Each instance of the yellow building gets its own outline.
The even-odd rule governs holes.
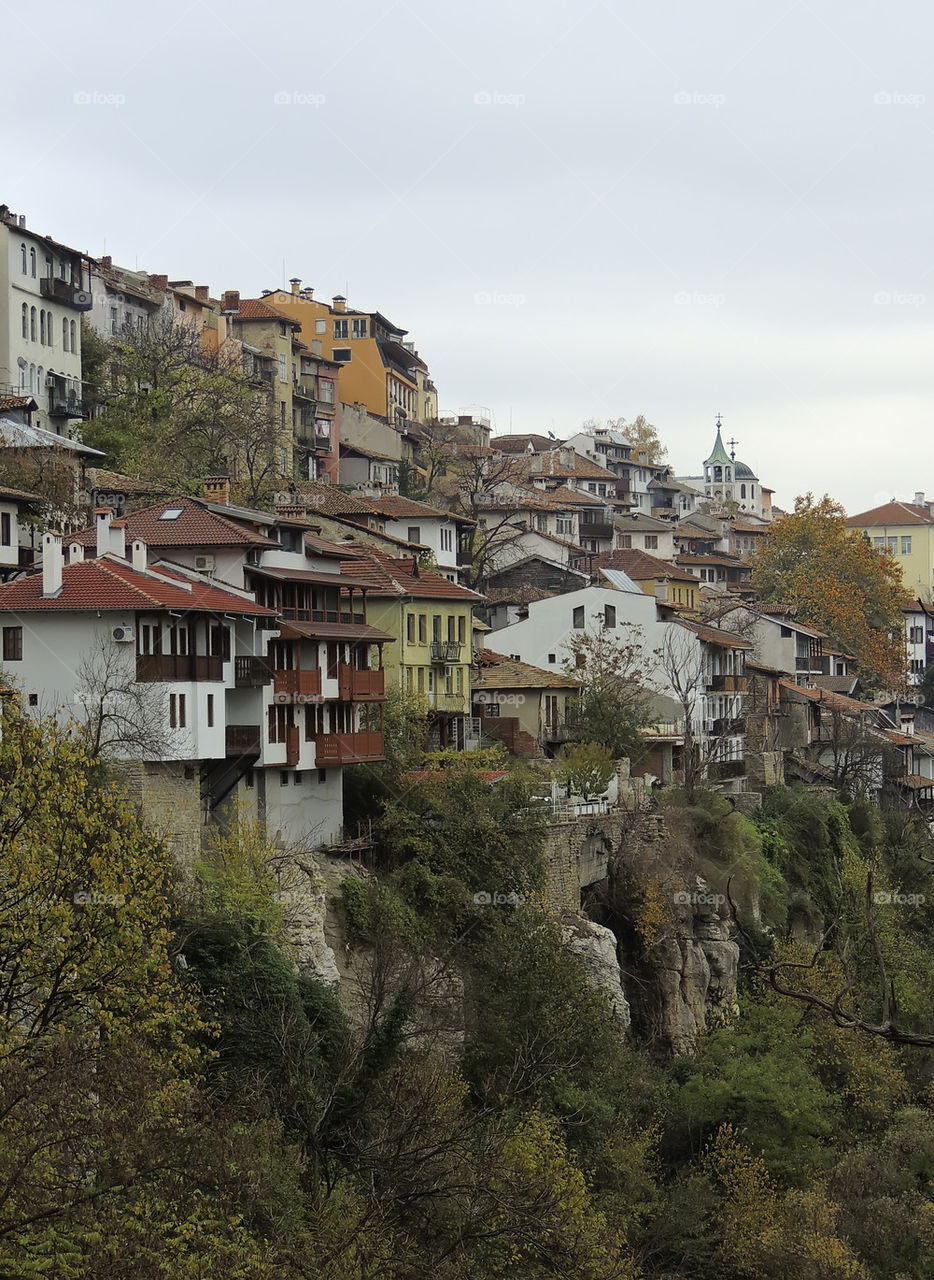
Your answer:
[[[278,290],[265,296],[265,302],[300,322],[303,340],[317,353],[341,365],[340,384],[342,400],[348,404],[361,404],[372,414],[385,418],[394,426],[430,420],[424,415],[437,416],[437,394],[428,374],[427,367],[415,351],[414,344],[405,341],[407,331],[393,324],[380,312],[365,312],[348,308],[344,296],[335,296],[330,304],[314,299],[311,288],[302,289],[300,279],[292,279],[290,291]]]
[[[930,603],[934,600],[934,517],[930,509],[933,504],[925,502],[924,493],[916,493],[914,504],[894,501],[851,517],[847,521],[848,526],[860,530],[878,550],[887,549],[902,567],[904,585],[910,594]]]
[[[623,549],[602,554],[594,558],[594,572],[598,569],[622,570],[643,592],[675,607],[684,613],[695,613],[699,606],[701,581],[694,575],[645,552],[637,549]]]
[[[414,559],[399,560],[369,549],[358,559],[341,562],[341,575],[349,581],[366,589],[367,619],[372,626],[395,637],[395,643],[387,646],[384,659],[386,685],[424,698],[434,738],[438,746],[463,746],[468,733],[471,710],[472,609],[484,598],[436,573],[420,569]]]

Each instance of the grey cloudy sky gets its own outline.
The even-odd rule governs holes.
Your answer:
[[[932,11],[918,2],[635,3],[484,0],[467,5],[411,0],[299,5],[165,0],[159,5],[46,3],[39,8],[0,1],[6,126],[1,197],[35,228],[125,265],[253,294],[298,275],[324,297],[346,291],[352,305],[380,309],[407,329],[433,370],[445,411],[484,405],[498,430],[572,432],[587,417],[647,415],[657,426],[679,472],[696,472],[712,441],[714,414],[785,507],[805,488],[831,492],[853,511],[924,488],[934,496],[934,432],[930,431],[934,256],[931,249],[934,117],[931,63]]]

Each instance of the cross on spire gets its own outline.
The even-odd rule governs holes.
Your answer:
[[[718,430],[721,426],[721,412],[717,412],[716,423]]]
[[[735,447],[739,442],[732,438],[726,442],[729,447],[730,445],[731,453],[731,459],[735,461]]]

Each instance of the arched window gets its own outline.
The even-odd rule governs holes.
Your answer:
[[[18,360],[19,374],[19,382],[20,390],[24,391],[26,390],[27,368],[27,363],[21,356]]]
[[[37,367],[37,373],[36,394],[40,395],[44,392],[43,370],[42,366]]]
[[[75,354],[76,348],[76,322],[72,319],[70,322],[70,351]]]
[[[21,266],[23,275],[27,273],[27,249],[25,243],[21,243]]]
[[[30,363],[29,370],[29,390],[31,394],[35,388],[35,365]]]
[[[35,247],[30,249],[30,274],[34,279],[36,276],[36,268],[37,260]]]
[[[750,498],[754,498],[755,496],[755,489],[754,485],[750,485]]]
[[[742,499],[746,499],[746,485],[741,483],[740,490],[740,495]]]
[[[22,305],[21,313],[22,317],[22,337],[28,340],[29,334],[28,307],[25,301]]]
[[[37,340],[37,318],[35,305],[30,308],[30,338],[33,342]]]
[[[46,342],[46,312],[44,310],[40,310],[40,344],[44,345]]]
[[[724,470],[724,478],[727,482],[732,480],[732,470],[728,465]]]
[[[69,351],[68,342],[68,319],[63,317],[62,322],[62,345],[63,351]]]
[[[717,483],[722,482],[723,476],[723,468],[718,465],[714,467],[714,482]]]

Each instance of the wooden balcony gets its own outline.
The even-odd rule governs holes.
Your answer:
[[[345,663],[339,663],[338,670],[339,696],[341,700],[350,701],[365,699],[382,699],[385,694],[384,670],[359,670]]]
[[[219,656],[191,655],[151,655],[137,655],[136,664],[136,681],[141,682],[220,682],[223,678],[223,659]]]
[[[581,520],[579,524],[579,538],[613,539],[615,530],[613,523],[608,521],[591,521]]]
[[[226,753],[227,757],[250,756],[259,756],[261,751],[261,731],[259,725],[227,725],[226,730]]]
[[[746,692],[748,688],[748,678],[744,675],[719,674],[710,676],[708,686],[711,691],[718,692]]]
[[[317,668],[305,670],[294,669],[290,670],[277,669],[274,673],[273,683],[275,695],[279,701],[283,696],[307,698],[314,697],[320,697],[322,688],[321,671]]]
[[[262,687],[269,683],[273,676],[273,670],[271,665],[265,658],[252,656],[236,656],[235,661],[235,687]]]
[[[346,765],[368,761],[378,761],[384,758],[383,733],[370,731],[315,735],[314,739],[316,751],[316,766],[320,768],[339,765]]]

